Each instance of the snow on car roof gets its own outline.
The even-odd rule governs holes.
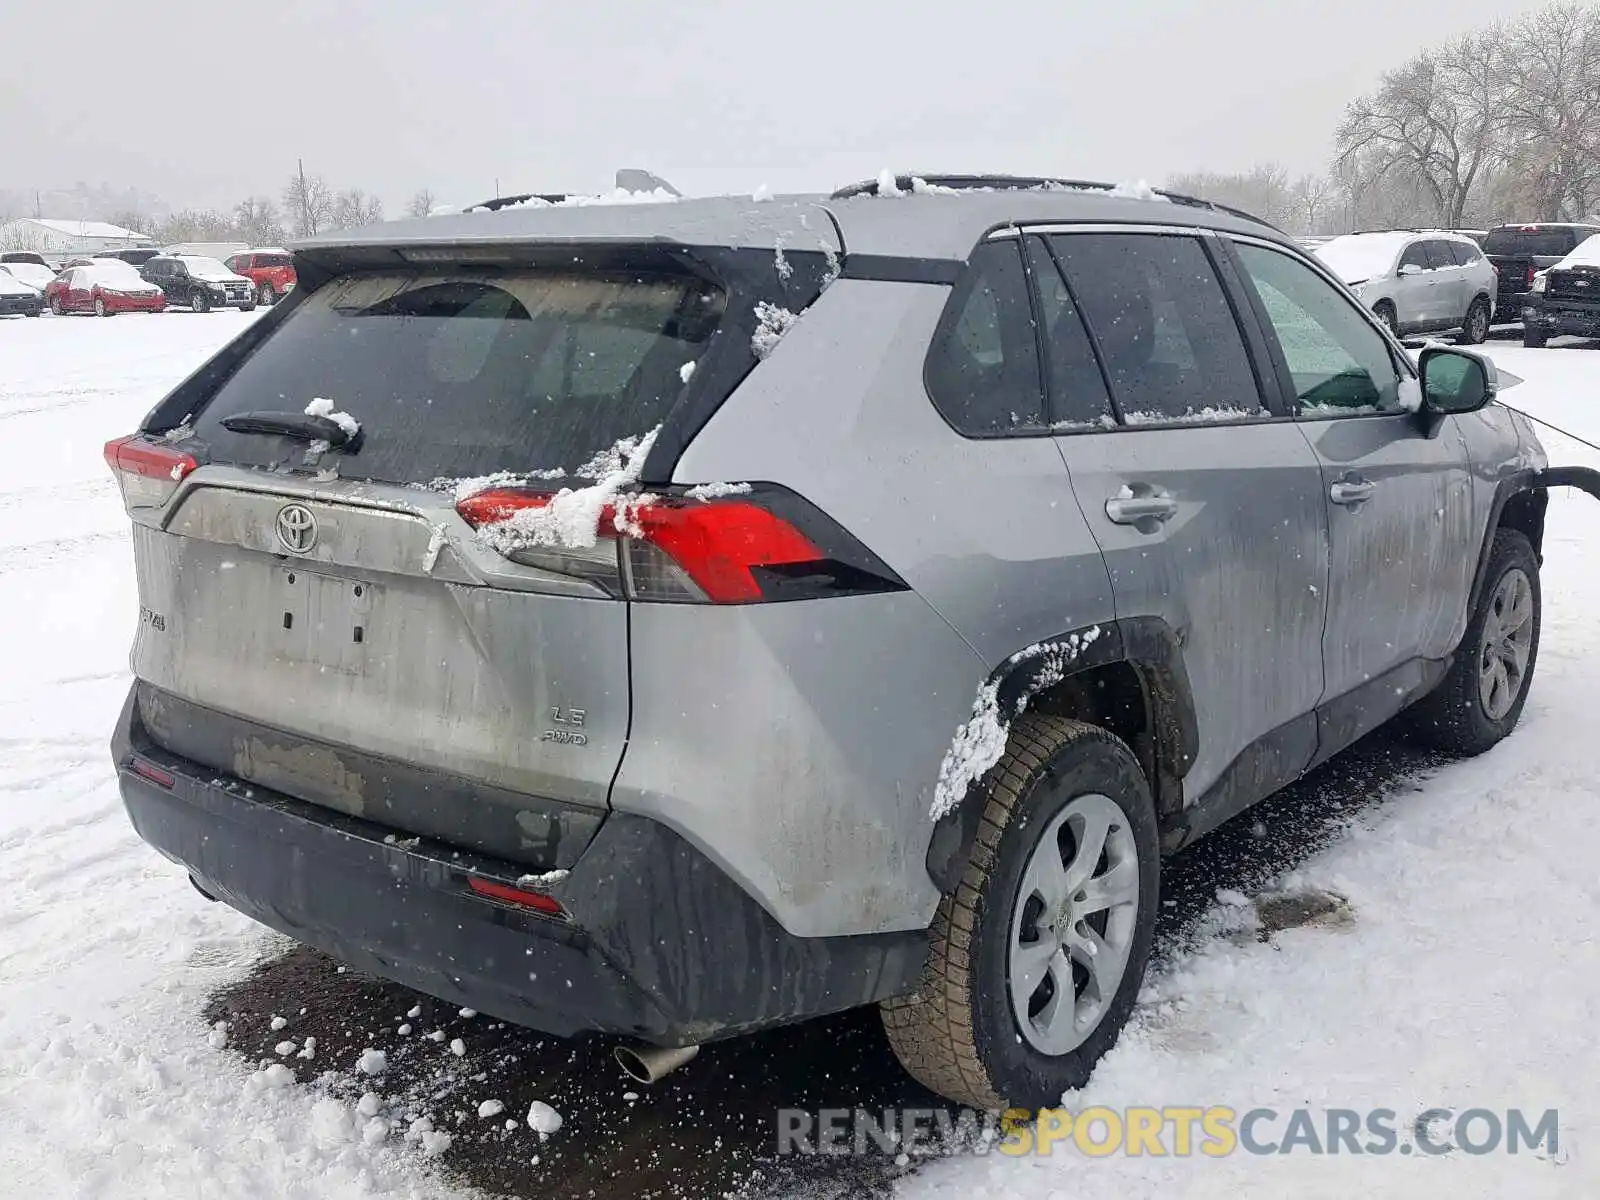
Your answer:
[[[1385,274],[1392,268],[1405,247],[1418,237],[1416,233],[1405,230],[1341,235],[1317,247],[1311,252],[1346,283],[1357,283]]]
[[[1595,234],[1584,240],[1556,265],[1556,269],[1579,265],[1600,266],[1600,234]]]

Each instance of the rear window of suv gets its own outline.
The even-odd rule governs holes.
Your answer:
[[[337,455],[342,476],[415,484],[501,472],[559,471],[568,474],[625,438],[641,435],[659,425],[685,385],[683,367],[697,359],[725,310],[726,295],[715,286],[689,276],[609,276],[532,271],[475,274],[444,268],[438,272],[354,275],[333,280],[308,297],[223,383],[192,424],[212,460],[264,466],[301,463],[306,446],[280,437],[233,433],[220,424],[228,416],[255,411],[299,414],[314,399],[325,398],[360,422],[362,439],[356,452]]]
[[[1547,227],[1534,229],[1507,229],[1490,231],[1486,239],[1484,249],[1486,254],[1504,256],[1566,256],[1585,235],[1585,231],[1564,227]]]

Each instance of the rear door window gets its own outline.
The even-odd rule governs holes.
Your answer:
[[[937,408],[958,432],[976,437],[1040,431],[1046,425],[1036,334],[1020,248],[1016,238],[981,243],[970,255],[968,270],[953,291],[931,347],[926,367],[926,386]]]
[[[338,455],[343,476],[412,484],[506,471],[575,474],[621,440],[646,434],[660,424],[683,389],[682,366],[700,356],[726,305],[724,292],[690,276],[633,277],[527,272],[481,275],[448,271],[350,276],[334,280],[303,301],[218,390],[193,423],[212,458],[257,465],[300,461],[305,443],[227,431],[220,422],[229,416],[252,411],[301,413],[313,399],[325,398],[360,422],[363,440],[355,453]]]
[[[1239,326],[1218,276],[1198,238],[1175,234],[1052,234],[1048,240],[1097,343],[1113,393],[1125,421],[1133,424],[1163,421],[1224,420],[1267,415]]]
[[[1417,241],[1407,246],[1398,263],[1398,268],[1413,267],[1423,270],[1430,270],[1434,268],[1427,250],[1427,242]]]
[[[1452,252],[1450,243],[1442,239],[1431,239],[1424,243],[1427,256],[1427,264],[1432,270],[1451,269],[1458,265]]]

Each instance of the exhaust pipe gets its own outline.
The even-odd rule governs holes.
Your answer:
[[[619,1045],[614,1051],[614,1058],[623,1071],[631,1078],[643,1084],[652,1084],[691,1061],[698,1053],[700,1048],[697,1044],[678,1048],[660,1048],[645,1046]]]

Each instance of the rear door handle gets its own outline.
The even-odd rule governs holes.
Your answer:
[[[1370,481],[1360,480],[1343,480],[1332,483],[1329,493],[1332,502],[1344,506],[1354,506],[1371,499],[1376,491],[1376,485]]]
[[[1105,510],[1107,517],[1114,523],[1121,525],[1136,525],[1148,520],[1163,522],[1174,516],[1178,510],[1178,503],[1174,498],[1164,495],[1137,495],[1114,497],[1106,501]]]

